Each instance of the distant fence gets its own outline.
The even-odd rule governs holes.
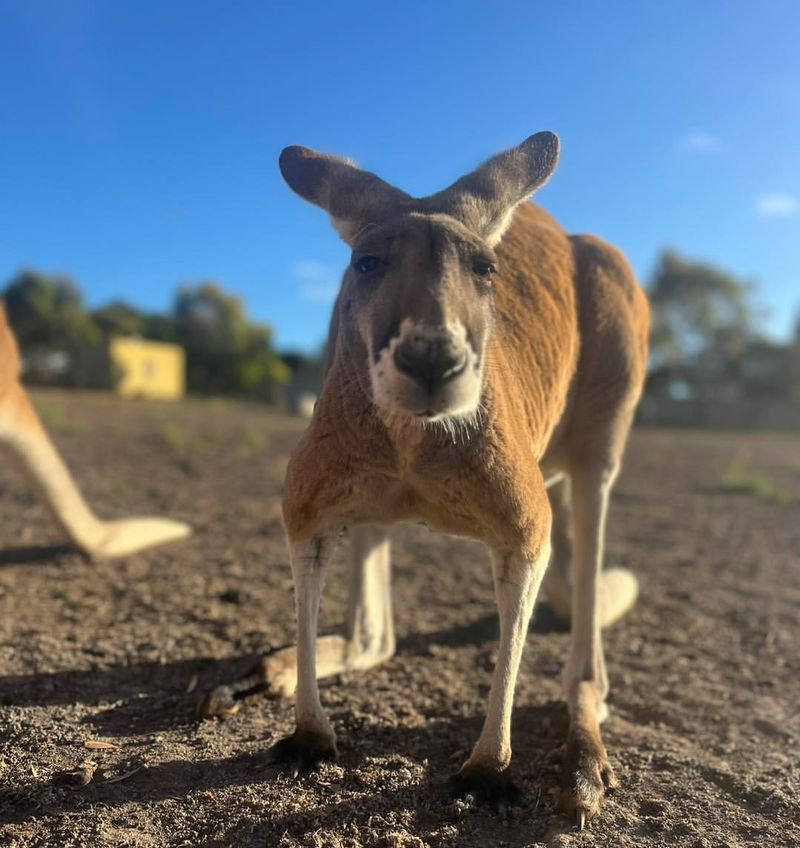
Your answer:
[[[758,401],[754,400],[727,401],[715,400],[677,400],[665,398],[644,397],[640,404],[637,417],[638,424],[654,426],[698,427],[726,429],[756,429],[800,432],[800,405],[783,401],[771,400]]]

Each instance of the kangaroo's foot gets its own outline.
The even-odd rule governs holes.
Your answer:
[[[323,732],[317,731],[306,731],[298,728],[290,735],[276,742],[270,749],[268,753],[268,763],[285,766],[292,777],[297,777],[301,774],[311,770],[320,762],[324,760],[335,760],[338,756],[335,737],[330,729]]]
[[[597,724],[572,721],[562,768],[562,785],[560,803],[562,811],[582,830],[587,822],[599,813],[604,796],[615,789],[618,783],[610,764]]]
[[[167,543],[186,537],[192,532],[186,524],[159,518],[139,518],[104,521],[98,518],[87,504],[59,453],[44,429],[23,387],[16,383],[0,395],[0,442],[5,443],[20,460],[34,483],[40,491],[55,517],[75,546],[91,557],[99,559],[124,556],[150,547]]]
[[[89,556],[99,559],[125,556],[147,548],[169,543],[189,536],[192,532],[189,526],[180,522],[158,518],[134,518],[101,522],[91,535],[76,541],[77,545]]]

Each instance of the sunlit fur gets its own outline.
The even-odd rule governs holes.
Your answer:
[[[599,811],[604,792],[616,784],[600,733],[608,685],[599,627],[635,601],[636,579],[602,580],[604,528],[609,497],[644,380],[647,357],[648,305],[625,259],[611,246],[591,236],[568,236],[546,212],[523,199],[546,180],[558,159],[552,135],[539,133],[429,198],[413,198],[347,163],[301,148],[287,148],[280,161],[284,177],[297,192],[349,224],[345,237],[353,250],[384,251],[387,272],[359,277],[349,268],[332,317],[327,376],[314,417],[289,463],[284,493],[284,519],[291,546],[298,608],[297,739],[319,738],[321,756],[335,749],[335,736],[322,708],[316,683],[315,634],[322,570],[343,527],[414,521],[445,533],[479,540],[489,549],[502,628],[482,734],[458,776],[458,785],[468,792],[500,787],[511,757],[510,720],[517,671],[530,613],[551,553],[551,529],[559,551],[557,580],[551,585],[569,607],[573,635],[563,683],[570,720],[563,771],[562,808],[581,824]],[[405,320],[440,326],[457,319],[482,341],[474,347],[482,377],[479,401],[466,418],[452,414],[462,406],[442,406],[443,415],[421,425],[412,413],[419,407],[389,369],[392,340]],[[471,280],[466,255],[495,249],[497,270],[487,291]],[[606,606],[602,590],[614,586],[627,596]],[[336,664],[326,659],[320,670],[333,674]]]

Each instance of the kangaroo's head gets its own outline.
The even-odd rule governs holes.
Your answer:
[[[363,360],[368,369],[372,400],[382,412],[430,421],[472,416],[480,406],[485,357],[494,319],[492,279],[498,262],[494,249],[510,223],[514,208],[544,183],[556,167],[559,149],[558,136],[544,131],[530,137],[520,145],[493,158],[440,193],[415,199],[348,161],[295,146],[284,149],[280,158],[281,173],[293,191],[330,213],[335,227],[353,252],[339,295],[339,328],[335,357],[343,352]]]

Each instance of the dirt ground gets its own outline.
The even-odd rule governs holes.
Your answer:
[[[800,840],[798,745],[800,741],[800,436],[645,430],[635,432],[611,511],[607,562],[632,568],[640,577],[642,597],[634,611],[605,636],[612,691],[605,740],[622,785],[587,831],[579,834],[554,811],[559,752],[566,726],[559,677],[569,638],[541,605],[531,631],[515,700],[513,774],[522,791],[521,803],[506,816],[469,808],[448,798],[447,782],[478,737],[498,633],[489,570],[481,547],[406,527],[396,531],[394,550],[398,654],[377,670],[334,679],[321,692],[340,740],[341,760],[295,782],[265,763],[265,749],[292,726],[292,704],[256,697],[231,719],[197,722],[193,711],[199,695],[245,671],[259,653],[293,640],[291,581],[280,523],[279,498],[285,464],[303,423],[253,406],[216,402],[159,405],[43,392],[35,395],[42,415],[92,504],[106,517],[155,512],[190,521],[196,529],[193,539],[117,562],[92,563],[68,549],[18,469],[0,453],[0,846],[281,846],[469,846],[799,846]],[[334,629],[344,616],[342,562],[333,567],[323,603],[322,632]],[[89,785],[66,783],[85,760]],[[86,748],[89,739],[112,747]]]

